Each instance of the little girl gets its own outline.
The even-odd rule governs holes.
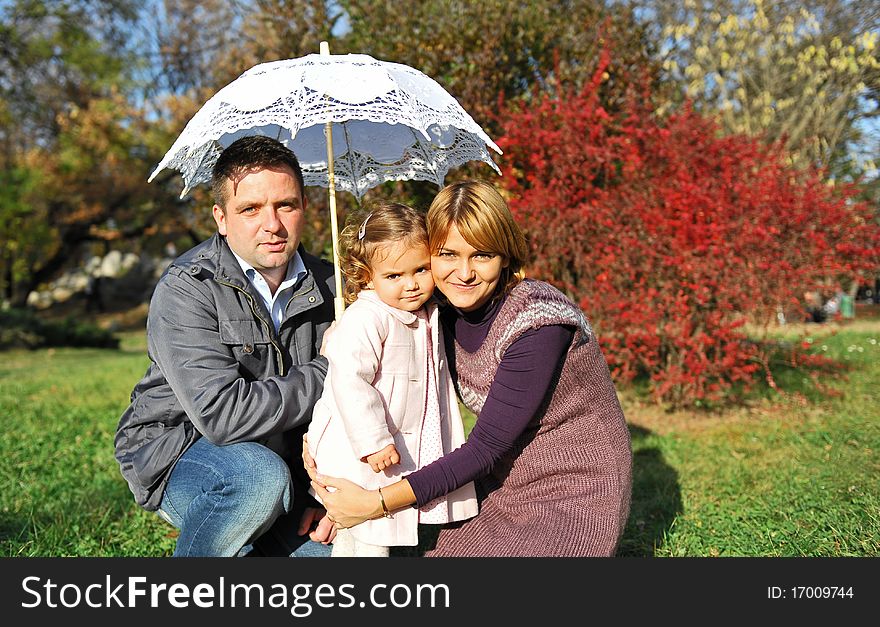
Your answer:
[[[392,483],[460,446],[464,441],[463,427],[440,333],[436,304],[431,299],[433,288],[425,216],[402,204],[380,203],[362,220],[350,222],[340,235],[340,260],[346,280],[344,298],[348,306],[324,347],[329,364],[322,397],[316,404],[308,434],[309,450],[323,473],[348,479],[370,489],[380,489]],[[440,524],[470,518],[478,512],[473,483],[467,485],[418,509],[410,508],[346,529],[338,529],[331,556],[388,556],[390,546],[418,545],[418,523]]]

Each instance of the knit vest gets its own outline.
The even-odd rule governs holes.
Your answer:
[[[559,291],[546,283],[526,279],[510,291],[481,346],[473,354],[456,345],[457,386],[464,404],[479,415],[503,355],[513,342],[528,330],[547,325],[568,325],[576,329],[570,347],[560,364],[556,364],[555,384],[511,451],[496,463],[489,476],[480,480],[480,491],[486,494],[476,518],[443,531],[431,556],[582,556],[613,555],[628,516],[631,490],[631,457],[630,438],[610,374],[591,327],[580,309]]]

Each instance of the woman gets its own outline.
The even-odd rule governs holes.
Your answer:
[[[462,402],[479,417],[465,445],[380,491],[367,491],[348,481],[318,475],[306,450],[303,457],[316,489],[337,527],[346,528],[413,505],[420,506],[475,479],[481,512],[473,519],[444,528],[429,556],[613,556],[628,516],[631,488],[631,443],[609,370],[589,324],[578,307],[548,283],[522,279],[522,268],[527,256],[527,245],[502,196],[488,183],[471,181],[448,185],[436,196],[427,214],[432,273],[437,287],[449,303],[442,318],[453,374]]]

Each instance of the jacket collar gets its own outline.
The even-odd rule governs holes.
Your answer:
[[[358,294],[358,300],[363,300],[377,306],[397,319],[402,323],[406,325],[411,325],[416,322],[417,318],[415,313],[398,309],[390,306],[383,302],[378,296],[374,290],[363,289]]]
[[[182,255],[173,264],[194,275],[198,275],[204,272],[213,276],[213,278],[258,296],[257,292],[252,286],[245,275],[227,242],[225,237],[216,232],[213,236]],[[297,293],[301,293],[311,290],[316,284],[314,275],[310,264],[313,260],[301,243],[297,249],[304,263],[306,270],[306,276],[301,280],[297,289]],[[323,301],[319,293],[318,298]]]
[[[250,283],[228,244],[226,238],[218,234],[214,236],[216,239],[217,261],[216,274],[217,278],[235,285],[240,288],[246,288],[250,286]]]
[[[228,244],[225,237],[216,232],[212,237],[179,258],[175,263],[187,269],[197,265],[209,272],[216,278],[235,285],[240,288],[246,288],[249,282],[238,260]],[[305,262],[305,250],[301,243],[297,250],[303,260],[306,272],[310,272],[308,266]]]

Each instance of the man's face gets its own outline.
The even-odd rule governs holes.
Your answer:
[[[225,211],[218,205],[213,206],[213,215],[220,234],[225,236],[232,250],[262,274],[269,284],[277,286],[284,278],[288,262],[294,254],[299,244],[304,221],[305,200],[294,173],[286,167],[250,171],[240,178],[229,179],[225,182],[227,197]]]

